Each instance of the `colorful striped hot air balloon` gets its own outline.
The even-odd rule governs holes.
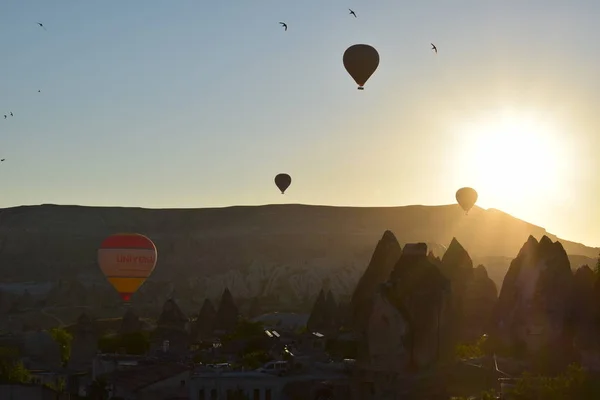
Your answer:
[[[98,262],[101,269],[104,274],[125,302],[129,302],[131,297],[151,274],[155,267],[157,259],[157,250],[153,242],[147,237],[142,234],[117,234],[107,237],[102,243],[98,251]]]

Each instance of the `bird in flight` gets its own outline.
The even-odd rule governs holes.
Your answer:
[[[14,116],[12,112],[10,112],[10,115],[11,117]]]
[[[357,17],[357,16],[355,12],[351,9],[349,9],[350,13],[349,14],[353,15],[356,19]]]
[[[38,22],[36,23],[45,30],[47,29],[43,26],[43,24],[39,22]]]
[[[5,161],[5,159],[0,159],[0,163],[1,162]]]
[[[41,93],[41,90],[38,90],[38,93]]]
[[[431,42],[432,47],[431,49],[435,51],[436,55],[438,52],[437,47],[432,43]]]
[[[283,26],[286,32],[288,27],[287,24],[283,22],[279,22],[282,26],[282,28]]]

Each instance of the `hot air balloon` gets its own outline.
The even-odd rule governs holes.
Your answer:
[[[112,235],[108,237],[102,242],[98,251],[98,262],[101,269],[104,274],[125,302],[129,302],[131,297],[151,274],[155,267],[157,259],[157,250],[153,242],[148,237],[135,233],[129,233]]]
[[[377,68],[380,60],[379,55],[376,49],[369,45],[363,44],[356,44],[348,48],[343,55],[343,63],[345,68],[358,85],[358,90],[364,90],[364,85]]]
[[[290,175],[283,173],[279,173],[275,178],[275,182],[276,186],[280,189],[282,195],[285,191],[289,187],[291,183],[291,179]]]
[[[469,210],[474,206],[478,198],[477,192],[473,189],[469,187],[464,187],[459,189],[456,193],[456,199],[459,205],[462,207],[466,214],[468,214]]]

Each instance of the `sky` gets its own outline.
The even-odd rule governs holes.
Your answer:
[[[0,17],[0,36],[4,41],[0,59],[0,115],[12,111],[15,116],[0,120],[0,177],[4,186],[0,207],[45,203],[162,208],[188,208],[283,203],[365,206],[434,205],[455,203],[455,190],[466,185],[478,190],[480,207],[500,209],[569,240],[600,247],[600,74],[600,48],[592,41],[599,33],[600,2],[541,0],[422,0],[414,2],[391,0],[278,0],[234,1],[164,0],[4,0]],[[344,49],[358,42],[373,45],[380,54],[380,65],[361,92],[342,66]],[[280,171],[291,174],[294,182],[283,197],[272,182]],[[349,15],[348,7],[356,11],[358,19]],[[431,50],[430,41],[438,47],[438,55]],[[287,22],[287,33],[278,23]]]

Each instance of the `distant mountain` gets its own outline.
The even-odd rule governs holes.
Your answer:
[[[295,297],[314,297],[326,283],[336,295],[351,293],[367,265],[374,249],[384,230],[392,231],[400,243],[426,241],[438,256],[455,236],[477,264],[484,264],[493,280],[498,282],[493,269],[486,263],[485,258],[506,258],[505,270],[530,235],[539,239],[545,235],[554,240],[560,240],[568,254],[591,258],[597,257],[599,249],[556,238],[543,228],[524,222],[498,210],[474,208],[467,216],[457,205],[388,207],[371,208],[314,206],[289,204],[196,209],[156,209],[46,205],[17,207],[0,210],[0,278],[3,282],[54,281],[76,278],[88,285],[93,282],[106,284],[96,264],[97,248],[106,235],[119,232],[137,232],[147,235],[156,243],[158,250],[158,263],[151,280],[172,282],[180,294],[198,297],[198,305],[207,297],[214,299],[228,286],[234,297],[270,296],[276,293],[294,293]]]

